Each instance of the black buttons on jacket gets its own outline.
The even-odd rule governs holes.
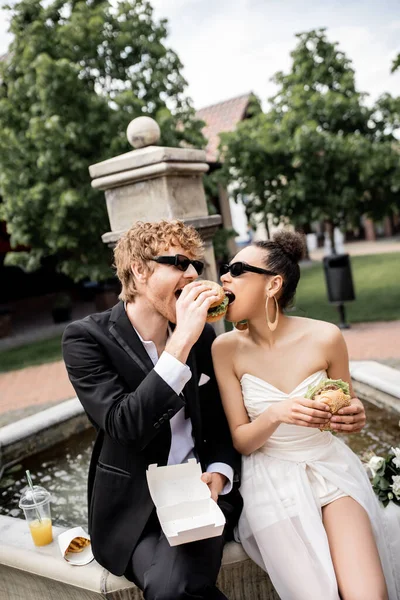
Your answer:
[[[157,429],[166,421],[170,420],[174,414],[174,413],[173,409],[168,409],[168,411],[161,416],[158,420],[158,421],[154,423],[154,427]]]

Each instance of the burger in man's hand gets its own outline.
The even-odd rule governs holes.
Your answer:
[[[350,405],[351,396],[350,395],[349,384],[340,379],[334,380],[328,378],[323,380],[317,386],[310,386],[305,395],[306,398],[323,402],[328,405],[332,414],[335,414],[342,408]],[[321,428],[321,431],[326,430],[330,430],[330,425],[328,424]]]
[[[208,286],[217,296],[218,294],[218,299],[212,304],[208,311],[206,322],[210,323],[215,322],[219,320],[225,316],[228,307],[229,301],[222,287],[218,283],[209,280],[205,280],[200,282]]]

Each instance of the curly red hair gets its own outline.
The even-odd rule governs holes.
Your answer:
[[[199,234],[194,227],[185,225],[182,221],[176,220],[171,221],[164,220],[157,222],[137,222],[120,238],[114,250],[114,259],[117,275],[121,283],[122,288],[119,298],[126,302],[132,302],[137,294],[137,290],[132,270],[132,263],[141,263],[149,272],[153,268],[149,263],[150,259],[166,251],[171,247],[180,247],[191,259],[201,259],[204,255],[204,244]]]

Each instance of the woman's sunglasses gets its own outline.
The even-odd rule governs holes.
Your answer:
[[[178,254],[174,256],[161,256],[152,258],[151,260],[161,264],[166,264],[171,265],[176,267],[182,271],[186,271],[191,264],[196,271],[198,275],[201,275],[204,269],[204,263],[198,260],[192,260],[181,254]]]
[[[244,262],[237,262],[230,264],[221,264],[219,271],[220,277],[230,272],[232,277],[237,277],[241,275],[245,272],[250,272],[267,275],[277,275],[277,273],[275,272],[250,265]]]

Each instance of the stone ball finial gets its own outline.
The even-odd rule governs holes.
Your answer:
[[[128,125],[126,134],[129,142],[133,147],[137,149],[157,144],[159,141],[161,133],[159,125],[155,120],[147,116],[141,116],[132,120]]]

